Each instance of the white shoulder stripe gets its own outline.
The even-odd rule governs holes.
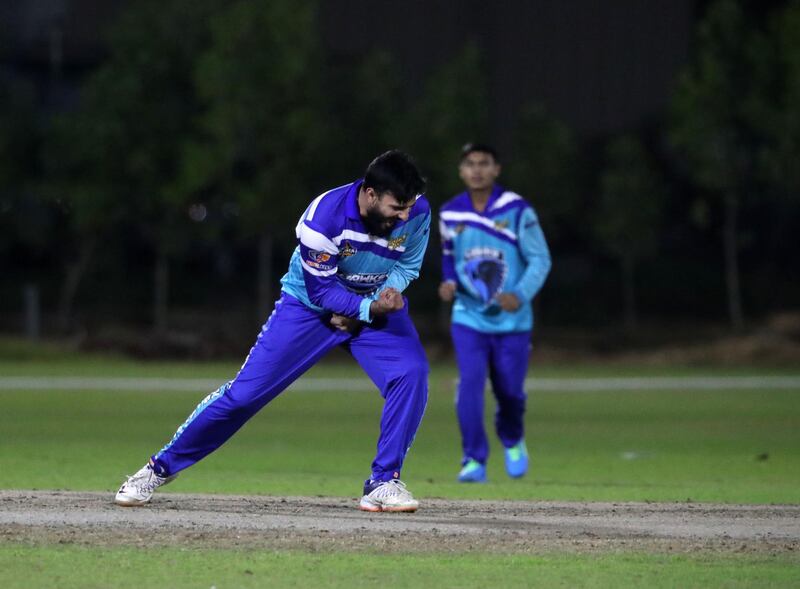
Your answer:
[[[306,225],[303,221],[298,226],[298,238],[303,245],[311,249],[325,252],[334,255],[338,254],[338,247],[328,237]]]
[[[440,218],[439,223],[439,228],[440,234],[443,239],[450,239],[454,236],[454,232],[450,231],[446,224],[442,218]]]
[[[522,197],[518,194],[510,191],[506,191],[496,200],[490,208],[492,210],[500,208],[514,201],[518,200],[522,200]]]
[[[405,247],[401,245],[394,248],[389,248],[389,242],[385,239],[372,236],[367,234],[347,229],[333,238],[333,243],[338,247],[342,241],[347,240],[359,243],[371,243],[389,249],[394,249],[394,251],[403,252],[405,251]]]
[[[505,228],[498,227],[489,219],[474,212],[466,211],[443,211],[440,216],[443,221],[462,222],[470,221],[482,225],[515,241],[517,240],[517,236],[511,231]]]
[[[312,220],[316,210],[321,200],[335,189],[332,189],[320,195],[314,199],[308,208],[308,212],[304,220]]]
[[[313,275],[322,277],[329,276],[336,274],[339,268],[334,268],[330,270],[322,271],[314,268],[308,265],[305,261],[301,259],[301,264],[305,271]]]

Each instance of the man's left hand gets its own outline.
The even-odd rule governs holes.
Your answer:
[[[504,311],[513,312],[517,311],[521,305],[520,301],[516,295],[512,293],[508,292],[497,294],[496,301]]]
[[[360,321],[356,318],[340,315],[334,313],[330,320],[330,324],[337,329],[351,333],[355,333],[360,326]]]

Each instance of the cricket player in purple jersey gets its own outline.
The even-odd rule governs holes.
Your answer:
[[[467,189],[443,205],[440,210],[443,280],[439,288],[440,299],[453,302],[451,333],[460,375],[457,391],[456,410],[462,437],[463,455],[458,480],[462,482],[485,482],[489,448],[483,422],[485,384],[488,373],[497,402],[495,430],[504,448],[506,472],[512,478],[522,477],[528,470],[528,453],[524,438],[524,415],[527,401],[524,385],[528,364],[533,317],[531,301],[543,285],[551,265],[549,251],[535,211],[522,197],[497,185],[500,166],[495,150],[488,145],[468,144],[462,150],[459,174]]]
[[[422,194],[425,182],[410,157],[396,150],[379,155],[367,168],[364,179],[331,190],[315,198],[302,215],[296,227],[298,243],[282,281],[282,294],[236,377],[205,398],[178,429],[171,441],[149,459],[146,465],[123,483],[114,500],[123,507],[147,504],[155,489],[171,481],[183,470],[217,449],[253,416],[334,347],[343,347],[354,357],[385,397],[376,452],[369,477],[365,482],[359,508],[368,511],[415,511],[419,505],[400,478],[403,464],[423,416],[427,400],[428,362],[401,292],[417,277],[429,238],[430,208]]]

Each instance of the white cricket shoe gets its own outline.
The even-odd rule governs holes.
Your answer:
[[[364,493],[359,506],[361,510],[373,512],[415,512],[420,504],[415,500],[402,481],[395,479],[387,481],[365,481]]]
[[[148,463],[133,475],[129,476],[119,489],[115,497],[115,503],[122,506],[141,506],[147,504],[152,497],[153,493],[157,488],[167,484],[176,478],[178,474],[167,477],[163,477],[156,474],[149,463]]]

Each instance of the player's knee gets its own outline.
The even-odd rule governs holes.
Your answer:
[[[405,377],[410,380],[419,381],[423,381],[427,379],[430,370],[427,359],[423,353],[419,353],[414,355],[406,360],[403,365]]]
[[[224,405],[219,408],[223,409],[229,418],[238,420],[247,419],[257,412],[261,406],[258,397],[249,392],[236,389],[231,389],[224,399]]]

